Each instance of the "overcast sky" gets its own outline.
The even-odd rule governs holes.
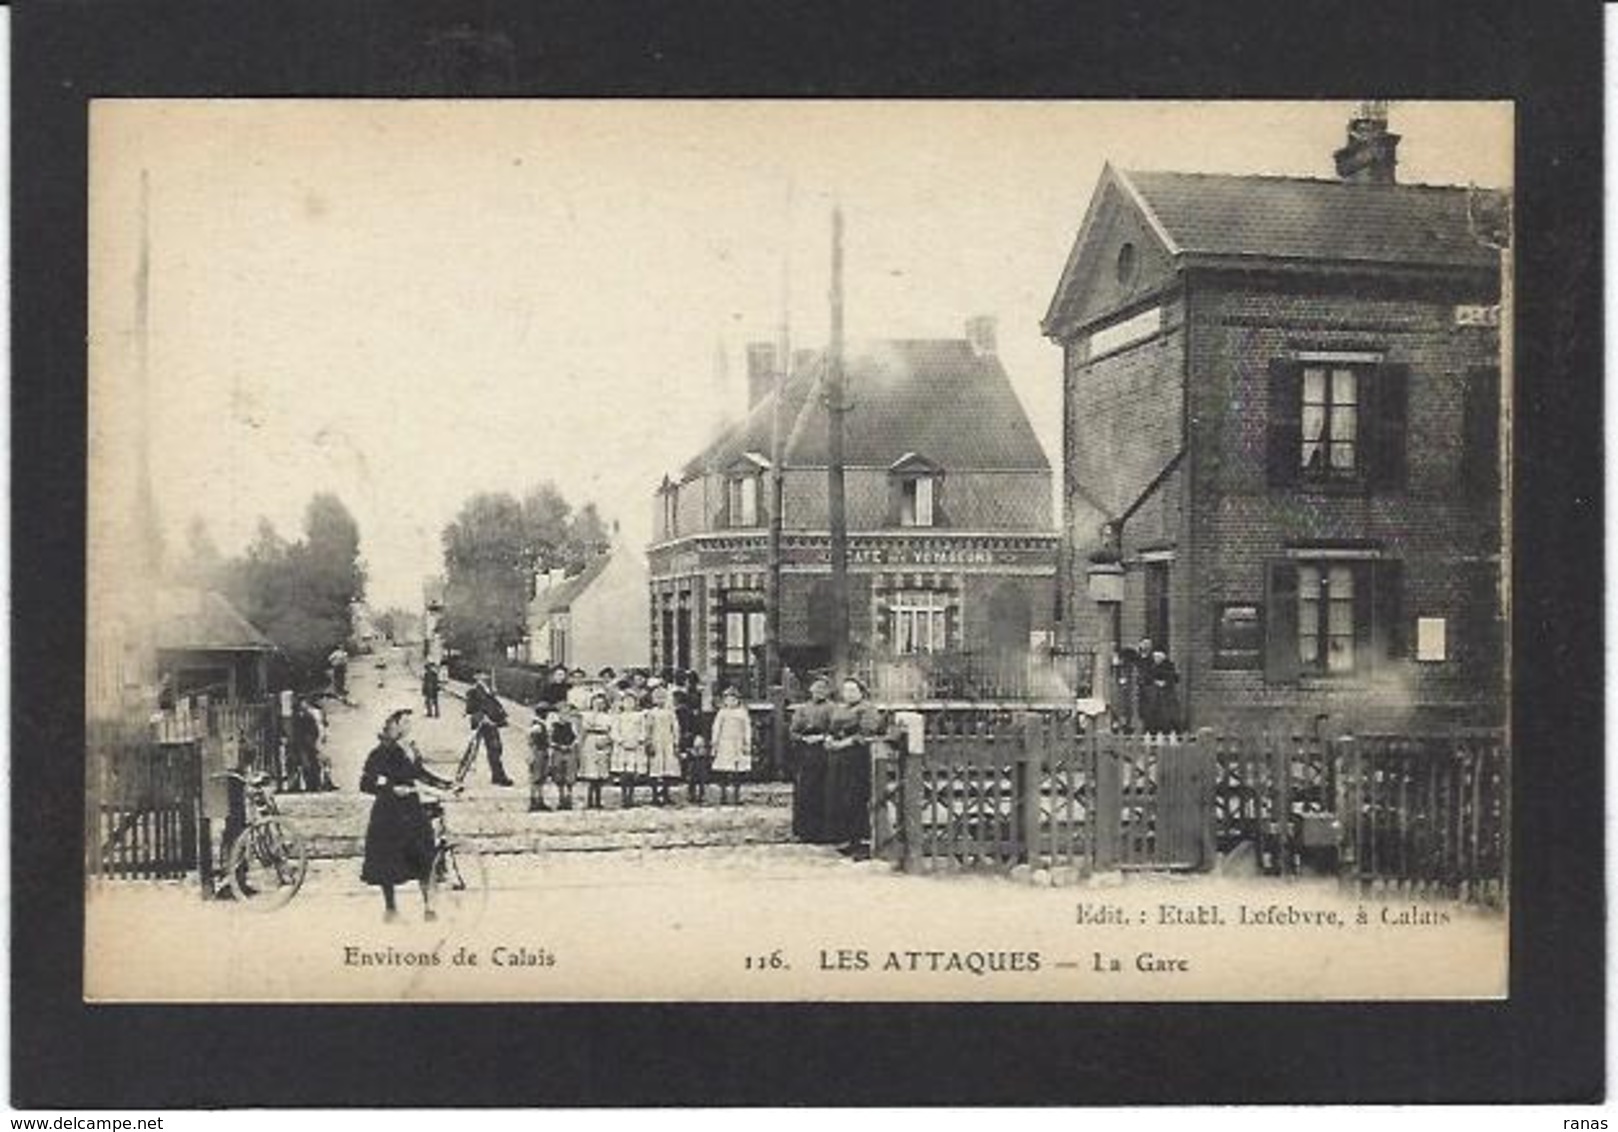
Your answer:
[[[140,170],[150,171],[152,456],[161,516],[174,545],[193,515],[203,516],[223,550],[240,550],[262,514],[291,537],[312,492],[333,489],[357,515],[375,604],[419,605],[421,577],[440,568],[439,531],[474,490],[521,491],[548,477],[576,504],[592,499],[635,545],[649,537],[652,489],[705,443],[722,412],[739,410],[746,393],[742,345],[778,333],[784,257],[790,255],[791,322],[797,346],[825,344],[830,201],[840,195],[847,217],[847,322],[850,338],[959,336],[967,316],[997,315],[1002,358],[1053,461],[1060,457],[1060,352],[1037,328],[1105,160],[1125,168],[1328,176],[1352,103],[153,102],[96,103],[91,121],[92,453],[126,452],[141,418],[122,397],[138,372],[134,333]],[[1510,183],[1509,106],[1395,103],[1401,181]],[[729,389],[717,395],[716,353],[728,353]]]

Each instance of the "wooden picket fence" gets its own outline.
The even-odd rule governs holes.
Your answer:
[[[927,715],[919,754],[903,743],[878,744],[873,759],[873,852],[911,871],[942,867],[1200,870],[1247,846],[1260,872],[1275,876],[1313,867],[1365,887],[1492,901],[1503,897],[1508,849],[1509,752],[1500,732],[1456,732],[1426,736],[1384,736],[1334,739],[1256,734],[1123,735],[1087,730],[1082,719],[1061,713]]]
[[[163,712],[148,718],[95,719],[86,722],[85,866],[88,877],[135,879],[169,879],[208,871],[211,865],[210,823],[203,810],[203,795],[210,769],[239,768],[279,776],[281,769],[280,741],[273,702],[199,704],[188,710]],[[213,787],[223,794],[224,784]]]
[[[89,876],[148,879],[181,878],[198,868],[203,746],[197,737],[158,742],[148,729],[100,722],[89,727],[86,790],[86,871]]]
[[[1448,734],[1419,736],[1369,735],[1339,741],[1334,762],[1337,804],[1345,820],[1342,854],[1343,876],[1367,891],[1393,891],[1413,895],[1441,895],[1488,903],[1504,903],[1509,871],[1510,757],[1502,735],[1496,731],[1459,731]]]

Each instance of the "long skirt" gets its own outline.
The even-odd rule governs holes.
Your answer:
[[[827,752],[821,744],[795,744],[796,775],[793,794],[792,817],[792,828],[794,839],[805,843],[820,844],[832,840],[828,836]]]
[[[847,748],[827,751],[826,788],[825,794],[827,809],[825,835],[827,842],[862,842],[870,839],[870,793],[871,759],[869,744],[862,743]]]
[[[588,734],[581,744],[578,768],[578,778],[587,781],[605,781],[611,772],[609,766],[612,747],[610,739]]]
[[[645,777],[647,769],[647,758],[644,744],[615,744],[611,754],[610,769],[612,774],[621,778],[633,779]]]
[[[402,797],[387,793],[378,795],[373,803],[365,839],[361,878],[363,882],[374,885],[395,884],[425,878],[430,870],[435,849],[433,830],[419,799],[414,795]]]

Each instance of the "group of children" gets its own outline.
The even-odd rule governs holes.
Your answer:
[[[736,690],[726,690],[706,736],[696,714],[663,684],[646,687],[601,688],[539,704],[529,728],[530,812],[551,810],[545,796],[547,783],[555,785],[558,809],[572,810],[575,783],[585,785],[584,809],[603,809],[603,790],[610,781],[618,785],[621,807],[634,806],[636,788],[644,782],[650,787],[653,806],[671,806],[673,787],[684,781],[689,802],[704,803],[710,777],[720,784],[720,804],[740,804],[742,780],[752,770],[753,728]]]

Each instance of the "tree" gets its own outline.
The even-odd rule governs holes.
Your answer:
[[[531,489],[521,502],[525,545],[531,569],[541,571],[562,567],[565,563],[571,528],[570,519],[572,508],[553,483],[548,480]]]
[[[533,583],[536,573],[561,568],[575,573],[610,546],[610,530],[593,502],[575,511],[554,484],[546,480],[532,488],[520,503],[507,493],[486,493],[471,497],[443,533],[446,586],[442,630],[448,645],[483,659],[497,659],[507,646],[520,642],[527,629],[527,607],[534,594]]]
[[[325,493],[312,498],[305,512],[305,539],[289,544],[267,519],[261,518],[253,541],[243,556],[226,562],[219,571],[221,586],[243,615],[280,648],[299,682],[313,681],[324,670],[329,651],[348,640],[351,630],[351,604],[364,596],[365,574],[359,554],[359,533],[356,521],[337,497]]]
[[[506,646],[519,641],[524,635],[534,556],[525,536],[523,507],[508,493],[483,493],[470,498],[442,534],[446,572],[445,609],[441,626],[446,642],[457,649],[488,660],[498,656]]]
[[[601,517],[595,504],[591,502],[585,504],[575,516],[569,530],[564,554],[565,564],[570,571],[581,569],[590,561],[610,548],[611,536],[607,525]]]
[[[421,616],[400,606],[391,606],[376,616],[374,622],[377,632],[396,643],[402,643],[414,639],[421,627]]]

